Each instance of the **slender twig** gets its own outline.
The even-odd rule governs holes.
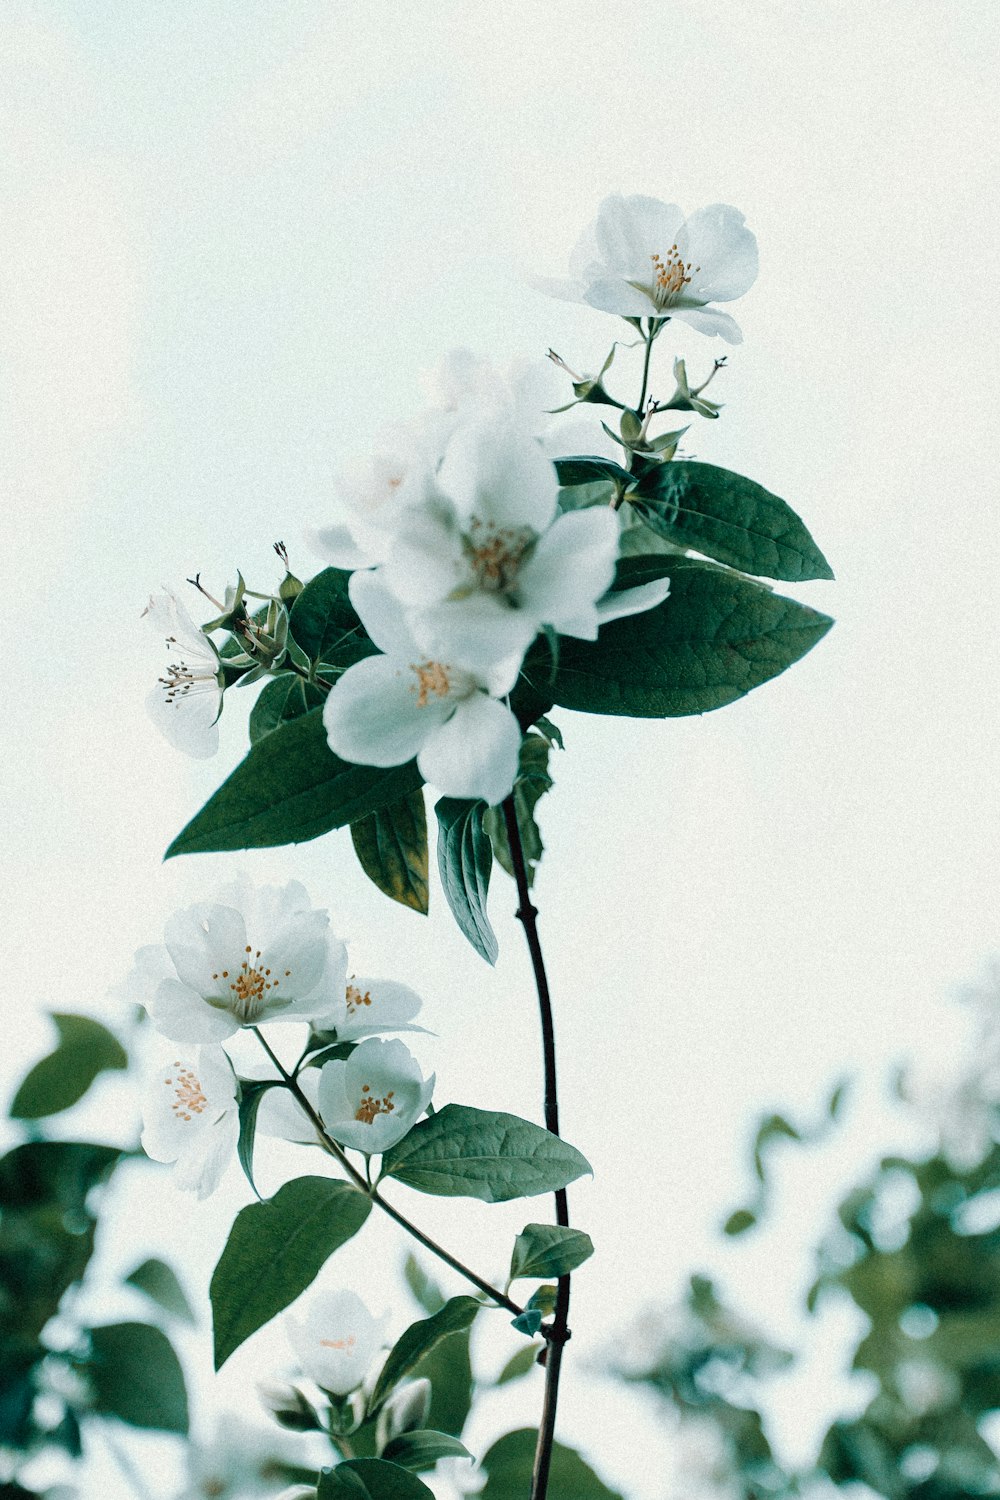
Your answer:
[[[312,1105],[294,1076],[288,1072],[257,1026],[252,1026],[252,1030],[289,1089],[313,1125],[326,1150],[336,1159],[351,1180],[354,1186],[428,1250],[473,1284],[496,1304],[505,1308],[517,1317],[525,1309],[460,1261],[420,1229],[390,1203],[381,1196],[376,1185],[369,1183],[353,1164],[341,1147],[328,1133],[318,1113]]]
[[[651,319],[648,334],[646,338],[641,393],[635,410],[641,414],[645,401],[647,389],[652,347],[655,336],[654,331],[654,324]]]
[[[532,964],[539,1004],[543,1046],[544,1092],[544,1116],[546,1128],[554,1135],[559,1135],[559,1121],[554,1026],[547,976],[536,922],[537,910],[531,902],[525,859],[514,798],[512,794],[503,802],[503,812],[519,901],[516,917],[522,923]],[[570,1275],[558,1279],[554,1318],[547,1332],[546,1373],[544,1395],[531,1483],[531,1500],[545,1500],[552,1457],[563,1349],[569,1337]],[[568,1201],[565,1188],[554,1194],[557,1225],[569,1226]]]

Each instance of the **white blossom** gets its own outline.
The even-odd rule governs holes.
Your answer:
[[[230,1061],[222,1046],[201,1046],[193,1060],[178,1058],[156,1069],[149,1079],[143,1106],[142,1148],[155,1161],[175,1163],[174,1180],[179,1188],[193,1190],[201,1200],[213,1192],[235,1153],[239,1133],[238,1084]]]
[[[188,1482],[180,1500],[247,1500],[251,1497],[272,1500],[278,1485],[286,1482],[303,1463],[302,1441],[299,1436],[249,1423],[239,1413],[227,1412],[217,1422],[213,1436],[208,1442],[187,1444]]]
[[[434,1075],[425,1080],[415,1059],[401,1041],[372,1038],[362,1042],[345,1061],[331,1060],[322,1067],[318,1094],[320,1113],[327,1132],[339,1143],[371,1155],[381,1154],[402,1139],[427,1109],[435,1082]]]
[[[493,806],[510,793],[517,774],[521,732],[514,714],[498,699],[513,687],[520,665],[520,655],[479,670],[466,667],[454,658],[431,653],[414,638],[402,606],[374,573],[356,572],[350,580],[350,597],[372,641],[385,654],[368,657],[349,668],[336,682],[324,705],[323,720],[331,749],[344,760],[385,767],[405,763],[415,756],[422,776],[446,795],[464,798],[482,798]]]
[[[147,698],[147,709],[153,721],[172,745],[195,758],[208,758],[216,753],[219,741],[217,722],[222,709],[224,683],[218,654],[213,643],[194,623],[184,606],[171,590],[164,588],[163,593],[151,595],[143,616],[164,640],[170,657],[168,664]]]
[[[499,659],[522,658],[542,627],[593,641],[603,621],[648,609],[665,598],[670,584],[665,579],[613,594],[609,592],[614,579],[620,532],[619,517],[606,505],[559,515],[557,470],[538,444],[514,425],[483,418],[464,424],[451,440],[435,482],[435,495],[402,516],[393,547],[378,575],[407,608],[412,633],[423,646],[484,671]]]
[[[289,1313],[284,1320],[287,1336],[303,1373],[324,1390],[339,1396],[348,1395],[361,1384],[382,1343],[384,1319],[375,1319],[360,1298],[350,1290],[332,1291],[313,1290],[299,1302],[295,1313]]]
[[[571,255],[572,280],[534,279],[534,285],[547,293],[629,318],[678,319],[708,335],[718,335],[734,345],[743,338],[735,321],[712,304],[739,299],[755,281],[758,269],[757,243],[741,212],[728,205],[716,204],[699,210],[685,219],[680,207],[644,196],[613,194],[602,201],[596,219],[584,232]]]
[[[313,909],[300,883],[256,888],[242,880],[220,889],[215,901],[198,903],[172,916],[166,925],[163,944],[139,950],[134,968],[119,994],[147,1009],[157,1029],[177,1042],[220,1042],[244,1026],[279,1020],[320,1022],[339,1002],[346,984],[346,948],[329,931],[329,913]]]

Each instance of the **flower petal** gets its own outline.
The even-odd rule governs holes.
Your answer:
[[[651,259],[654,254],[665,256],[673,245],[684,216],[680,207],[647,196],[613,194],[603,200],[599,207],[595,228],[595,236],[599,260],[609,269],[629,278],[640,276],[644,280],[650,275]]]
[[[663,602],[669,594],[670,581],[667,577],[640,585],[607,594],[597,603],[597,613],[601,624],[608,621],[647,611]]]
[[[742,342],[742,334],[738,325],[732,317],[714,308],[691,308],[680,306],[670,308],[670,316],[687,324],[698,331],[708,336],[720,335],[727,343],[735,345]]]
[[[428,738],[453,712],[454,706],[448,697],[420,693],[420,683],[415,669],[399,657],[370,657],[349,668],[334,686],[323,708],[323,720],[331,750],[347,761],[383,767],[405,763],[418,754]]]
[[[614,277],[605,277],[591,283],[586,289],[584,300],[587,304],[599,310],[617,314],[624,317],[639,317],[664,316],[650,296],[628,281]]]
[[[498,528],[527,528],[537,533],[543,532],[557,510],[558,482],[555,469],[537,442],[512,421],[500,424],[493,417],[474,419],[459,428],[449,444],[437,478],[442,492],[450,498],[466,524],[471,520]]]
[[[491,692],[507,693],[512,687],[524,656],[537,631],[537,621],[524,611],[514,608],[493,593],[473,592],[462,598],[442,602],[413,616],[414,631],[432,659],[455,664],[460,670],[467,669],[478,675],[489,672]],[[503,679],[503,686],[497,689],[494,684],[498,677]]]
[[[223,1000],[228,994],[228,982],[220,977],[224,969],[239,968],[248,939],[244,919],[239,909],[213,902],[200,902],[171,916],[165,926],[165,944],[181,981],[202,996],[211,995]]]
[[[160,679],[146,697],[146,709],[155,725],[173,747],[196,759],[206,759],[216,755],[219,743],[218,718],[222,700],[222,691],[214,677],[210,680],[192,682],[183,693],[175,694],[171,684]]]
[[[361,546],[355,536],[352,528],[346,525],[333,525],[328,527],[311,529],[307,534],[310,544],[328,564],[341,569],[350,570],[369,567],[377,558],[372,557],[370,548]]]
[[[384,570],[373,572],[355,572],[351,578],[348,587],[350,600],[369,636],[379,650],[390,655],[412,659],[419,653],[399,597],[388,587]]]
[[[346,987],[346,1001],[343,1014],[336,1026],[338,1038],[349,1039],[372,1035],[379,1032],[392,1031],[406,1027],[420,1011],[422,1004],[421,997],[408,986],[390,980],[352,976]]]
[[[539,622],[550,625],[558,631],[568,633],[568,625],[590,614],[595,603],[609,588],[614,578],[620,528],[618,518],[608,506],[600,506],[561,515],[541,539],[518,575],[518,593],[523,609]],[[596,636],[596,613],[591,636],[588,630],[587,639]]]
[[[476,693],[461,702],[450,720],[432,731],[418,757],[418,766],[424,777],[446,795],[462,798],[482,798],[490,805],[497,805],[511,792],[517,774],[521,732],[515,716],[505,705],[481,693]]]
[[[698,210],[687,219],[683,232],[684,245],[678,239],[678,247],[684,259],[700,269],[692,274],[690,290],[702,302],[733,300],[745,294],[757,278],[759,266],[757,239],[746,226],[745,216],[731,205],[715,204]]]
[[[420,604],[444,598],[462,582],[466,569],[460,525],[450,500],[437,497],[408,511],[395,534],[386,562],[380,571],[385,584],[397,598],[405,603]]]
[[[201,1043],[219,1042],[232,1035],[239,1029],[239,1022],[228,1010],[210,1005],[197,991],[175,979],[168,978],[161,982],[148,1005],[149,1016],[157,1030],[174,1041]]]

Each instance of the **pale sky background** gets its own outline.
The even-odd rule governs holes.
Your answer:
[[[219,759],[196,765],[173,752],[145,719],[142,701],[158,661],[137,618],[150,589],[200,571],[220,589],[236,570],[267,584],[272,540],[284,537],[300,572],[317,569],[304,531],[331,518],[331,474],[420,404],[419,373],[458,344],[502,361],[556,347],[574,367],[595,368],[624,324],[529,290],[524,273],[561,274],[578,233],[610,190],[740,207],[760,239],[761,278],[735,311],[746,341],[733,351],[682,328],[658,346],[661,388],[668,386],[668,347],[687,354],[694,375],[725,351],[724,419],[691,432],[693,452],[761,480],[800,510],[838,575],[796,593],[837,617],[836,629],[800,665],[740,703],[703,719],[645,722],[557,714],[569,744],[541,818],[548,849],[537,890],[557,1012],[564,1132],[594,1163],[595,1181],[572,1189],[573,1220],[594,1235],[599,1255],[578,1276],[560,1432],[638,1500],[665,1500],[667,1443],[639,1400],[587,1374],[642,1306],[676,1297],[689,1270],[706,1267],[777,1340],[810,1341],[807,1368],[778,1395],[771,1430],[787,1457],[808,1460],[835,1402],[865,1400],[841,1370],[847,1315],[801,1318],[814,1243],[852,1173],[912,1136],[883,1102],[886,1069],[907,1056],[934,1067],[957,1052],[966,1023],[953,997],[997,948],[998,647],[993,605],[1000,539],[995,478],[997,7],[993,0],[751,0],[590,1],[170,0],[5,1],[0,17],[0,430],[6,681],[0,764],[5,785],[7,1082],[49,1043],[44,1008],[78,1008],[115,1019],[107,991],[169,914],[242,868],[261,879],[300,878],[351,943],[358,967],[411,981],[426,997],[421,1058],[438,1071],[438,1097],[538,1116],[540,1088],[536,1018],[510,883],[497,878],[492,905],[502,958],[492,974],[459,936],[436,888],[429,922],[386,903],[357,870],[346,831],[301,848],[159,863],[164,846],[243,753],[240,701],[227,707]],[[199,1206],[140,1168],[116,1194],[119,1224],[102,1245],[111,1270],[160,1246],[200,1295],[245,1188],[235,1169],[216,1199]],[[850,1122],[826,1151],[784,1160],[775,1227],[728,1247],[717,1227],[744,1194],[746,1133],[756,1112],[777,1106],[809,1117],[843,1071],[860,1079]],[[500,1270],[511,1234],[549,1211],[544,1199],[496,1209],[410,1197],[407,1206],[484,1268]],[[405,1326],[396,1230],[373,1224],[329,1269]],[[207,1338],[188,1343],[194,1380],[206,1403],[246,1405],[246,1385],[288,1357],[280,1336],[263,1335],[211,1380]],[[536,1420],[540,1391],[527,1383],[485,1408],[471,1435],[480,1450],[504,1428]],[[106,1088],[81,1125],[119,1137],[135,1106],[127,1090]],[[495,1369],[517,1344],[508,1329],[483,1342],[483,1364]],[[126,1498],[130,1486],[94,1454],[105,1495]],[[264,1182],[277,1187],[285,1165],[264,1154]]]

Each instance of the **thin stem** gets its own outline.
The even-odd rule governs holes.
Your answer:
[[[428,1250],[473,1284],[496,1304],[505,1308],[515,1316],[520,1315],[525,1309],[468,1267],[421,1230],[379,1194],[377,1184],[372,1184],[358,1171],[337,1142],[328,1134],[321,1118],[304,1093],[296,1078],[289,1073],[256,1025],[252,1030],[285,1083],[313,1125],[325,1148],[340,1164],[356,1188],[366,1196]]]
[[[532,964],[538,998],[543,1043],[544,1115],[546,1128],[554,1135],[559,1135],[559,1122],[554,1023],[545,965],[536,923],[537,911],[531,901],[524,854],[514,798],[512,794],[503,802],[503,812],[519,901],[516,917],[522,923]],[[552,1457],[563,1349],[569,1337],[570,1275],[558,1279],[556,1304],[552,1324],[547,1331],[546,1378],[531,1484],[531,1500],[545,1500]],[[569,1226],[568,1201],[565,1188],[554,1194],[557,1225]]]
[[[639,399],[635,410],[641,415],[646,398],[652,346],[654,339],[654,324],[651,320],[645,343],[645,350],[641,390]]]

